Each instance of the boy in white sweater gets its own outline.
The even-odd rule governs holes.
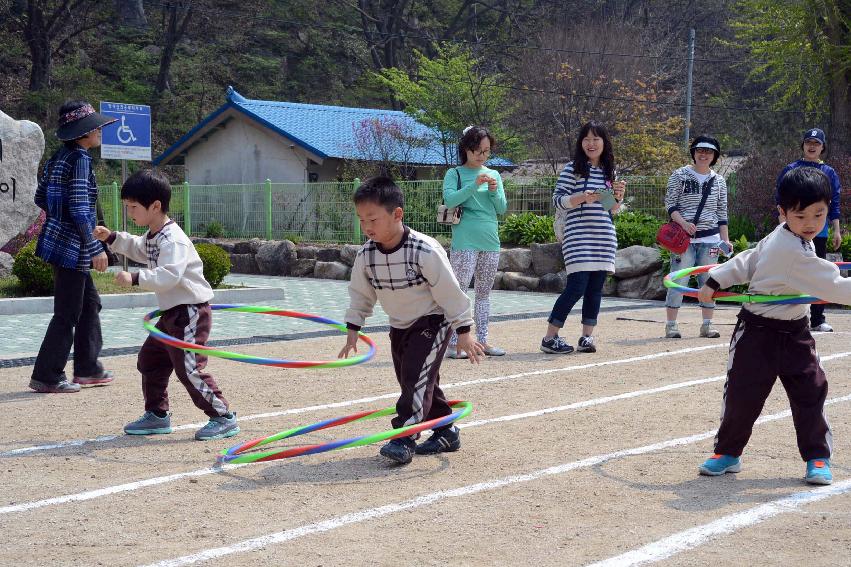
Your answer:
[[[389,177],[375,177],[363,182],[354,195],[355,206],[363,231],[370,238],[356,255],[349,286],[350,306],[345,315],[348,330],[347,341],[338,356],[345,359],[352,350],[357,351],[358,333],[378,300],[389,317],[391,349],[396,377],[401,387],[401,395],[396,405],[397,415],[391,422],[394,429],[449,415],[452,411],[439,385],[439,368],[448,344],[450,327],[458,334],[458,349],[466,352],[472,363],[477,363],[484,354],[482,345],[472,338],[470,331],[473,322],[469,298],[460,287],[442,246],[432,238],[412,230],[403,224],[404,197],[401,191]],[[413,437],[402,437],[391,440],[379,450],[381,455],[400,464],[410,464],[414,454],[431,454],[458,450],[461,441],[458,428],[450,424],[436,429],[430,439],[417,446]]]
[[[731,342],[721,421],[715,444],[715,454],[698,467],[701,474],[713,476],[741,470],[741,455],[763,406],[778,376],[787,392],[795,426],[799,451],[807,464],[805,479],[809,484],[831,484],[830,463],[833,436],[823,409],[829,387],[808,326],[809,304],[746,303],[741,309]],[[697,295],[701,302],[709,302],[716,290],[749,282],[749,293],[765,295],[788,295],[805,294],[838,304],[851,304],[851,279],[842,278],[836,265],[817,256],[812,241],[826,223],[831,194],[830,182],[822,172],[814,168],[798,168],[787,172],[778,185],[778,211],[786,220],[752,249],[743,252],[709,272],[710,277]]]
[[[163,333],[203,347],[209,337],[211,326],[211,310],[208,302],[213,298],[213,291],[203,275],[203,264],[192,243],[178,225],[168,217],[171,190],[169,181],[163,174],[149,170],[141,170],[130,176],[122,186],[121,195],[128,214],[137,225],[149,227],[143,236],[136,236],[123,232],[113,232],[102,226],[95,227],[94,237],[109,244],[110,249],[146,266],[135,273],[123,271],[116,274],[115,280],[120,285],[128,287],[136,285],[145,290],[155,292],[161,314],[156,326]],[[205,372],[207,356],[169,346],[149,336],[139,351],[137,366],[142,374],[142,387],[145,403],[145,412],[141,418],[124,426],[125,433],[133,435],[162,434],[172,433],[167,388],[171,372],[175,371],[196,406],[207,414],[209,422],[195,433],[195,440],[207,440],[231,437],[239,432],[235,413],[230,411],[227,402],[212,376]]]

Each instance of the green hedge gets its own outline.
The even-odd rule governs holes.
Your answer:
[[[35,254],[36,240],[34,239],[22,248],[14,257],[12,274],[17,277],[28,295],[52,295],[53,289],[53,268]]]
[[[203,263],[203,269],[204,277],[213,288],[219,287],[225,277],[231,271],[231,263],[229,254],[221,248],[213,244],[203,243],[198,243],[195,247]]]

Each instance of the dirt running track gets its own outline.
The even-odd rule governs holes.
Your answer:
[[[545,322],[537,319],[492,324],[492,343],[506,347],[510,354],[473,367],[468,361],[445,360],[441,376],[450,397],[474,402],[474,413],[464,421],[462,450],[454,454],[417,458],[407,467],[388,466],[372,446],[262,464],[214,468],[215,453],[231,444],[303,424],[394,404],[396,393],[386,333],[374,335],[380,352],[371,363],[341,370],[303,371],[258,367],[213,359],[210,366],[239,416],[243,433],[229,441],[194,442],[192,432],[206,421],[176,381],[171,390],[174,434],[139,438],[122,435],[122,426],[142,413],[139,379],[132,356],[105,359],[118,375],[115,384],[70,395],[37,395],[25,389],[31,367],[0,369],[0,542],[0,565],[225,565],[229,566],[434,565],[638,565],[736,565],[851,564],[851,316],[836,312],[829,317],[837,332],[816,337],[830,384],[828,413],[835,437],[834,486],[816,488],[805,485],[787,400],[778,382],[745,453],[743,472],[719,478],[699,477],[696,467],[710,452],[719,414],[727,350],[735,309],[718,311],[722,339],[698,339],[697,309],[683,309],[684,340],[662,340],[662,308],[602,314],[596,354],[546,355],[537,350]],[[333,357],[343,344],[342,337],[241,346],[243,352],[291,358]],[[352,436],[388,427],[384,419],[328,430],[291,440],[290,446]],[[576,341],[574,318],[566,338]]]

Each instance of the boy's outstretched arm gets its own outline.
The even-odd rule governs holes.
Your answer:
[[[473,339],[468,327],[467,333],[458,333],[457,348],[467,353],[469,359],[471,363],[476,364],[484,357],[484,352],[483,345]]]

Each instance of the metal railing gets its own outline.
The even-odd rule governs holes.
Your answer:
[[[169,214],[191,237],[218,234],[226,238],[288,239],[302,241],[333,243],[360,243],[362,238],[351,197],[361,182],[275,183],[268,181],[258,184],[226,185],[192,185],[185,183],[173,186]],[[450,237],[451,228],[436,223],[436,210],[442,199],[442,180],[424,180],[398,182],[405,195],[405,223],[415,230],[437,237]],[[507,214],[530,212],[540,215],[552,215],[554,211],[551,199],[556,179],[548,177],[521,182],[505,181],[505,188],[508,204]],[[628,184],[626,202],[629,210],[646,213],[661,218],[665,217],[664,199],[667,177],[632,177],[626,179]],[[99,200],[107,223],[120,230],[122,209],[118,183],[100,188]],[[140,235],[145,231],[128,220],[128,231]]]

